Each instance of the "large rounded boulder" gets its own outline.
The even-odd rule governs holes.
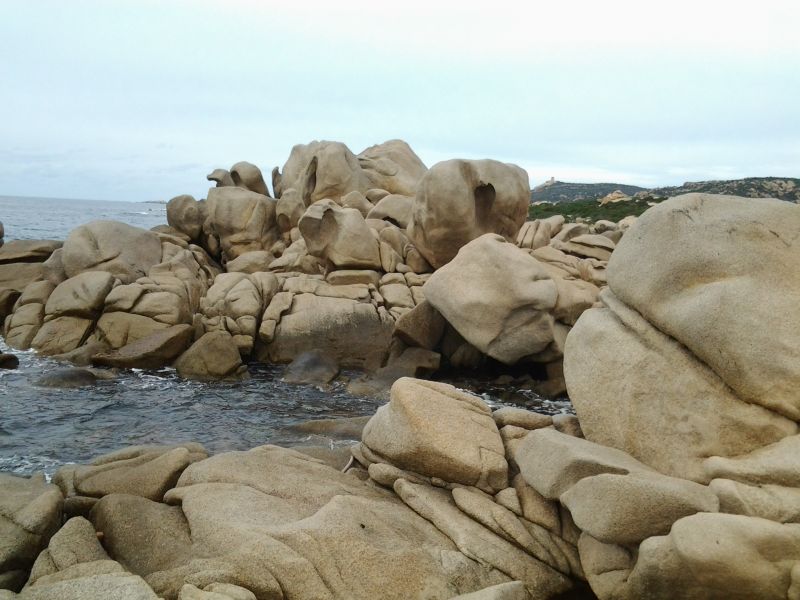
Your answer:
[[[161,241],[156,233],[115,221],[107,220],[97,220],[76,228],[69,235],[63,246],[62,262],[67,276],[72,277],[87,271],[104,271],[113,275],[123,283],[130,283],[146,275],[151,267],[161,262],[162,252]]]
[[[667,474],[705,482],[712,477],[713,457],[743,456],[797,433],[800,414],[800,315],[795,304],[800,296],[800,270],[797,265],[800,224],[800,206],[778,200],[690,194],[671,199],[647,211],[621,240],[608,265],[609,288],[600,295],[605,307],[585,311],[567,338],[564,367],[568,390],[587,439],[626,451],[643,462]]]
[[[491,160],[463,160],[457,159],[437,163],[425,174],[419,183],[408,228],[410,239],[422,255],[436,269],[451,261],[462,246],[486,233],[496,233],[512,241],[525,221],[530,201],[530,191],[527,173],[518,166]]]

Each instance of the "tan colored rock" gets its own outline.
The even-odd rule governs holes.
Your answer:
[[[28,303],[17,307],[12,314],[6,318],[4,328],[4,338],[7,345],[13,349],[24,350],[29,349],[34,338],[42,325],[44,318],[44,305],[40,303]]]
[[[339,204],[345,208],[352,208],[357,209],[366,219],[368,214],[375,206],[366,198],[362,192],[355,190],[350,192],[341,198]]]
[[[619,590],[623,589],[635,561],[632,551],[622,546],[602,543],[584,532],[579,538],[578,547],[581,563],[587,580],[593,592],[600,598],[625,598]]]
[[[206,216],[203,212],[195,199],[189,195],[180,195],[170,200],[166,205],[167,221],[170,226],[188,236],[190,240],[195,240],[199,239]]]
[[[530,597],[522,581],[514,581],[506,583],[499,584],[490,588],[467,594],[463,594],[453,598],[453,600],[526,600]]]
[[[576,237],[582,235],[590,234],[590,227],[584,223],[565,223],[558,233],[554,236],[553,240],[557,242],[567,242]]]
[[[342,142],[314,141],[306,145],[300,144],[294,146],[286,163],[280,173],[273,171],[273,185],[277,196],[281,197],[290,189],[295,189],[302,199],[305,207],[325,198],[337,201],[348,193],[355,190],[363,193],[371,186],[355,155]],[[278,189],[282,189],[282,194],[278,194]]]
[[[414,484],[400,478],[394,485],[394,490],[406,504],[448,536],[464,554],[471,556],[482,563],[490,565],[508,575],[513,579],[523,581],[529,593],[535,593],[546,598],[564,592],[572,587],[570,579],[475,521],[460,511],[447,491],[423,485]]]
[[[65,316],[59,316],[51,320],[45,321],[31,342],[31,347],[44,355],[53,355],[60,354],[74,350],[85,342],[91,333],[94,325],[93,320],[79,317]]]
[[[380,279],[380,275],[377,271],[371,270],[337,270],[329,272],[326,276],[326,281],[334,286],[359,284],[372,285],[377,286]]]
[[[258,598],[351,598],[355,600],[421,600],[425,598],[445,598],[508,581],[509,577],[494,568],[465,557],[446,536],[388,492],[337,471],[299,452],[267,446],[247,451],[220,454],[190,466],[166,498],[170,507],[123,494],[104,497],[92,511],[93,524],[104,532],[104,544],[115,557],[147,580],[160,596],[175,598],[187,580],[204,591],[213,591],[210,584],[224,582],[249,590]]]
[[[525,222],[520,229],[516,237],[516,244],[521,248],[534,249],[547,246],[554,234],[551,224],[546,220],[537,220]]]
[[[418,347],[432,350],[436,348],[443,335],[446,322],[439,312],[428,302],[424,300],[416,305],[412,310],[404,314],[395,324],[394,335],[409,346]]]
[[[238,187],[221,187],[210,189],[208,193],[208,225],[211,231],[219,240],[223,261],[232,260],[245,253],[257,250],[268,250],[278,238],[278,232],[275,220],[275,201],[264,195]]]
[[[550,416],[520,408],[504,406],[494,411],[492,415],[499,428],[500,427],[511,425],[530,430],[538,429],[551,426],[554,419]]]
[[[229,171],[225,169],[217,168],[211,173],[206,176],[207,180],[216,182],[216,187],[222,187],[233,186],[235,185]]]
[[[774,485],[749,485],[727,479],[715,479],[710,482],[709,487],[719,498],[720,512],[757,517],[780,523],[800,523],[800,488]]]
[[[373,193],[372,197],[367,197],[374,202],[378,202],[383,198],[376,198],[374,192],[376,188],[394,194],[414,195],[420,180],[428,169],[407,143],[401,140],[395,139],[367,148],[356,157],[370,183]]]
[[[545,428],[533,431],[527,435],[517,449],[515,459],[526,482],[547,499],[557,499],[582,479],[605,473],[622,474],[654,471],[620,450],[599,445],[595,443],[559,432],[554,429]]]
[[[180,475],[188,465],[207,457],[207,453],[200,444],[189,443],[177,446],[135,446],[98,457],[89,465],[68,465],[59,469],[53,480],[62,490],[66,496],[75,495],[99,498],[112,494],[129,494],[153,500],[160,501],[166,491],[174,487]]]
[[[622,450],[665,474],[705,482],[719,475],[705,472],[702,462],[709,456],[734,456],[744,454],[797,432],[797,423],[761,406],[742,402],[722,380],[683,346],[662,333],[605,290],[600,297],[609,308],[591,309],[583,314],[567,338],[564,362],[564,370],[569,393],[587,439]]]
[[[231,335],[227,331],[210,331],[201,337],[173,363],[179,375],[184,378],[205,380],[210,379],[238,379],[247,375],[247,368],[242,363],[239,349]]]
[[[87,271],[70,278],[57,286],[49,296],[45,308],[45,313],[49,316],[53,315],[58,316],[67,315],[88,318],[95,318],[102,310],[106,297],[113,287],[115,282],[114,276],[107,272],[101,271]]]
[[[270,195],[263,177],[261,170],[255,165],[244,160],[233,165],[230,170],[230,175],[233,182],[234,186],[243,188],[270,198]]]
[[[379,409],[364,430],[362,440],[371,450],[397,467],[444,480],[474,486],[494,493],[508,486],[508,469],[501,440],[489,408],[477,397],[445,384],[405,378],[401,378],[392,386],[391,401]],[[431,428],[430,423],[448,423],[446,428]]]
[[[394,224],[403,229],[407,227],[410,221],[415,197],[396,194],[389,194],[380,200],[369,212],[365,217],[368,219],[384,220]]]
[[[604,473],[582,479],[560,496],[561,503],[568,509],[577,526],[599,541],[623,545],[634,545],[649,537],[668,533],[673,523],[679,519],[700,512],[718,512],[719,501],[713,492],[706,487],[689,481],[653,474],[631,474],[625,475]]]
[[[228,332],[233,336],[242,354],[249,354],[253,347],[260,323],[260,319],[279,287],[278,279],[271,273],[260,272],[250,275],[239,273],[224,273],[217,276],[206,296],[200,301],[201,323],[206,332],[219,330]]]
[[[412,217],[408,227],[409,237],[420,253],[433,267],[438,269],[453,259],[461,247],[484,234],[492,232],[513,240],[526,218],[530,197],[530,189],[526,172],[517,166],[489,160],[475,161],[451,160],[435,164],[421,179],[412,209]]]
[[[331,200],[322,200],[309,207],[299,222],[299,227],[307,246],[309,254],[323,259],[337,268],[366,269],[381,269],[379,246],[358,210],[342,208]]]
[[[377,310],[373,304],[346,298],[323,297],[308,293],[293,295],[289,311],[283,314],[271,334],[265,325],[271,320],[266,313],[272,311],[272,303],[266,310],[259,336],[266,344],[258,356],[267,358],[270,362],[288,363],[301,353],[316,349],[322,350],[334,357],[341,366],[374,369],[383,364],[389,348],[394,322],[388,315]],[[283,303],[280,308],[285,311]]]
[[[108,312],[103,314],[97,322],[93,337],[98,341],[105,343],[112,349],[117,349],[141,339],[145,338],[160,330],[167,329],[170,325],[158,322],[148,317],[124,312]]]
[[[584,234],[576,236],[565,242],[558,240],[551,241],[551,245],[555,248],[564,252],[575,255],[582,258],[592,258],[605,261],[609,260],[615,248],[615,243],[605,236],[595,234]]]
[[[190,345],[193,338],[193,328],[186,324],[182,324],[169,327],[132,342],[114,351],[97,353],[93,357],[92,362],[99,365],[123,368],[153,369],[169,365]]]
[[[642,216],[624,238],[609,267],[609,283],[618,298],[639,312],[653,325],[685,346],[721,378],[742,401],[762,406],[794,420],[800,420],[800,402],[797,391],[800,381],[800,316],[792,308],[792,300],[800,286],[800,274],[792,263],[796,255],[795,236],[800,226],[800,207],[783,201],[688,193],[658,205]],[[681,252],[670,251],[680,245]],[[658,268],[651,267],[658,258]]]
[[[7,474],[0,473],[0,513],[3,517],[0,521],[0,581],[2,588],[19,590],[27,579],[28,573],[40,551],[44,549],[52,535],[57,531],[61,523],[61,514],[63,499],[61,493],[57,487],[46,482],[43,475],[38,475],[28,479]]]
[[[0,245],[0,265],[12,263],[38,263],[46,261],[52,254],[56,250],[62,247],[62,242],[54,240],[12,240]]]
[[[727,478],[754,485],[777,485],[800,488],[800,435],[792,435],[743,455],[728,458],[720,456],[712,456],[705,460],[703,464],[704,471],[709,478]]]
[[[554,321],[552,313],[558,298],[557,287],[545,268],[535,259],[498,235],[487,234],[467,244],[450,263],[436,271],[423,287],[426,298],[458,332],[463,338],[482,352],[506,364],[513,364],[546,348],[554,339]]]
[[[758,518],[714,513],[699,513],[676,521],[668,535],[649,538],[640,545],[636,564],[617,597],[628,599],[647,597],[655,600],[679,598],[712,600],[757,598],[767,600],[791,597],[790,588],[796,589],[798,575],[796,566],[800,556],[800,525],[784,525]]]
[[[88,223],[73,230],[64,243],[62,259],[67,276],[73,277],[86,271],[103,271],[108,272],[123,283],[129,283],[147,274],[150,268],[161,261],[162,252],[160,239],[155,233],[118,222],[101,220]]]
[[[275,260],[275,256],[271,252],[263,250],[258,251],[246,252],[235,259],[230,261],[226,264],[226,268],[229,273],[238,272],[250,274],[258,272],[267,272],[270,264]]]
[[[8,263],[10,264],[0,265],[0,289],[8,289],[21,292],[29,283],[46,279],[47,269],[43,263]]]

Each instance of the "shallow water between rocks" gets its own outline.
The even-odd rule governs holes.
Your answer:
[[[371,415],[386,400],[354,397],[345,390],[347,377],[358,377],[360,373],[346,373],[328,389],[307,385],[291,385],[281,381],[284,365],[250,364],[251,379],[241,382],[197,382],[180,379],[173,369],[120,371],[116,378],[80,388],[37,387],[34,383],[44,375],[70,366],[27,352],[11,351],[0,340],[0,352],[13,352],[21,359],[18,370],[0,371],[0,471],[29,475],[42,470],[51,475],[61,464],[86,462],[99,455],[129,445],[174,443],[197,440],[213,453],[247,449],[267,443],[287,446],[303,444],[349,444],[347,440],[335,441],[291,429],[293,425],[312,419]],[[511,404],[551,414],[572,411],[568,400],[545,400],[531,391],[477,380],[448,381],[480,394],[490,405]]]

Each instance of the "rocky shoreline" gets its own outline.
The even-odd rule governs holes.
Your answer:
[[[800,598],[800,318],[794,306],[800,284],[796,263],[800,208],[784,201],[695,194],[674,197],[625,222],[567,223],[560,217],[526,222],[529,188],[524,170],[494,161],[446,161],[427,169],[405,143],[394,140],[355,155],[343,145],[325,141],[295,147],[282,170],[273,170],[272,199],[260,170],[247,162],[214,172],[207,200],[181,196],[167,203],[168,225],[148,231],[113,222],[95,221],[74,230],[65,241],[9,241],[0,250],[0,305],[6,344],[88,366],[149,369],[172,364],[187,379],[246,378],[248,360],[288,364],[287,380],[326,384],[344,367],[365,371],[352,390],[389,399],[365,424],[349,452],[267,446],[210,456],[199,444],[127,448],[85,464],[62,467],[52,481],[0,475],[0,598],[52,600],[104,598],[187,600],[371,598]],[[446,384],[420,379],[439,370],[492,368],[537,373],[537,390],[554,396],[567,391],[578,415],[549,416],[509,407],[493,411],[482,399]]]

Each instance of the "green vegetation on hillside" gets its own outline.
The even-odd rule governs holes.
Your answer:
[[[627,216],[633,215],[638,217],[654,203],[658,203],[659,200],[647,199],[636,199],[632,200],[610,203],[601,206],[597,200],[583,200],[566,203],[545,203],[529,206],[529,219],[536,219],[546,218],[553,215],[560,214],[564,215],[567,221],[574,221],[579,218],[592,222],[603,219],[616,222]]]
[[[532,189],[531,194],[531,202],[575,202],[599,199],[617,190],[631,196],[647,189],[642,187],[616,183],[572,183],[557,181],[545,183]]]

